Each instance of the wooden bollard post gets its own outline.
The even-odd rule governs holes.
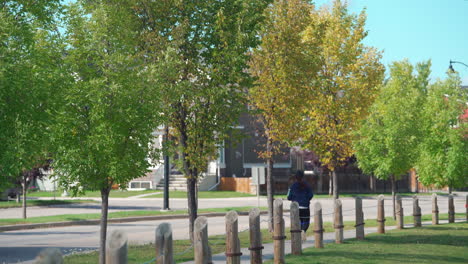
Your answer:
[[[362,200],[360,197],[356,197],[355,200],[355,206],[356,218],[355,222],[356,234],[356,238],[359,240],[363,240],[365,236],[364,227],[365,223],[364,220],[364,216],[362,206]]]
[[[396,211],[397,229],[403,229],[404,227],[404,212],[402,204],[402,199],[400,195],[396,195]]]
[[[320,202],[316,202],[314,206],[314,230],[315,244],[315,248],[323,248],[323,234],[324,230],[323,228],[322,209]]]
[[[454,199],[452,194],[449,194],[448,199],[448,219],[449,223],[454,223],[455,221],[455,214]]]
[[[438,225],[439,223],[439,211],[437,201],[437,194],[433,193],[432,196],[432,225]]]
[[[155,237],[156,260],[156,264],[174,264],[173,257],[173,242],[172,229],[170,223],[162,223],[156,228]]]
[[[341,200],[337,199],[336,199],[334,203],[334,221],[335,237],[335,241],[338,245],[339,244],[343,243],[344,238],[343,235],[343,227],[344,229],[343,221],[342,208],[342,204]]]
[[[127,235],[123,231],[119,230],[113,230],[107,240],[106,247],[106,264],[127,264]]]
[[[294,255],[301,255],[302,253],[302,242],[301,235],[302,231],[301,228],[301,224],[299,212],[299,206],[297,202],[292,202],[290,206],[290,216],[291,224],[290,222],[291,242],[291,253]]]
[[[33,263],[36,264],[63,264],[63,258],[60,250],[56,248],[47,248],[43,250],[42,250],[36,258]]]
[[[208,230],[207,217],[201,216],[195,220],[194,225],[194,256],[195,264],[207,264],[212,263],[212,259],[210,246],[208,244]]]
[[[230,211],[225,215],[226,231],[226,250],[225,254],[226,258],[226,264],[240,264],[240,257],[242,254],[240,251],[240,241],[238,237],[238,215],[236,211]]]
[[[417,195],[413,196],[413,215],[414,227],[421,227],[421,209],[419,205],[419,200],[417,196],[415,196]]]
[[[285,226],[283,216],[283,203],[282,199],[275,199],[274,204],[274,230],[273,234],[274,246],[274,264],[285,264],[285,237],[286,239],[285,232]]]
[[[467,193],[465,202],[466,216],[466,221],[468,221],[468,195]]]
[[[377,232],[382,234],[385,233],[385,223],[386,219],[385,218],[384,201],[384,197],[383,195],[379,195],[378,198],[378,202],[377,223],[378,221],[377,226],[378,224]]]
[[[259,264],[263,263],[262,260],[262,252],[263,248],[262,241],[262,236],[260,226],[260,210],[257,208],[252,208],[249,213],[249,221],[250,243],[250,248],[249,246],[250,254],[251,264]]]

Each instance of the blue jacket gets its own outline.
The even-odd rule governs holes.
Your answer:
[[[306,188],[302,189],[301,189],[300,185],[297,181],[291,185],[291,186],[288,191],[287,199],[291,201],[295,201],[298,202],[299,206],[308,208],[310,204],[310,200],[313,198],[313,194],[312,189],[305,181],[304,183]]]

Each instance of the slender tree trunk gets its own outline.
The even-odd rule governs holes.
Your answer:
[[[333,181],[333,197],[334,199],[338,199],[339,198],[338,187],[339,186],[338,183],[338,178],[335,170],[332,171]]]
[[[274,225],[273,224],[273,213],[274,191],[274,180],[272,176],[273,165],[272,150],[272,142],[271,138],[268,138],[267,141],[267,147],[266,145],[267,152],[269,156],[267,160],[267,177],[266,181],[267,185],[267,192],[268,214],[269,219],[268,223],[268,227],[270,232],[273,232]]]
[[[395,221],[396,219],[396,201],[395,184],[395,176],[393,175],[391,175],[391,186],[392,196],[393,212],[393,217]]]
[[[106,240],[107,230],[108,208],[108,200],[111,187],[109,185],[107,188],[101,189],[101,200],[102,198],[101,206],[101,210],[100,231],[100,246],[99,263],[101,264],[105,264],[106,260]]]
[[[197,217],[197,210],[198,206],[197,201],[197,175],[192,175],[195,173],[192,173],[187,179],[187,191],[188,203],[189,225],[189,235],[192,242],[193,242],[194,236],[194,223]]]
[[[448,193],[451,194],[452,194],[453,189],[451,184],[449,184],[448,189]]]
[[[331,196],[333,193],[333,180],[332,173],[333,172],[329,171],[329,195]]]
[[[22,209],[22,215],[23,219],[26,219],[27,217],[26,207],[27,207],[26,199],[27,183],[27,175],[23,176],[22,187],[22,192],[23,190],[22,196],[23,194]]]

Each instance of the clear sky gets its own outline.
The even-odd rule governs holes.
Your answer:
[[[438,78],[444,78],[449,65],[450,60],[460,61],[468,65],[468,0],[348,0],[350,13],[358,13],[366,7],[367,19],[366,27],[369,33],[365,43],[384,51],[383,56],[383,62],[386,66],[393,61],[401,60],[407,57],[412,63],[432,59],[432,71],[431,80],[434,81]],[[464,84],[468,86],[468,67],[458,64],[453,64],[454,69],[459,72]],[[330,3],[330,0],[314,0],[317,6]]]

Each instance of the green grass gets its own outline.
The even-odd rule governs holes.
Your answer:
[[[255,197],[255,195],[231,191],[199,191],[198,194],[198,198],[226,198],[245,197]],[[172,198],[187,198],[187,192],[183,191],[170,191],[169,193],[169,197]],[[163,198],[163,193],[159,194],[143,197],[146,198]]]
[[[95,203],[95,201],[91,200],[27,200],[27,206],[40,206],[61,205],[66,205],[80,203]],[[15,201],[0,201],[0,208],[11,208],[22,207],[22,202],[18,203]]]
[[[316,263],[342,263],[351,264],[356,263],[363,264],[380,263],[378,264],[403,263],[436,263],[440,264],[449,263],[468,263],[468,222],[463,223],[447,224],[442,225],[389,231],[385,235],[373,234],[368,235],[364,241],[359,241],[354,239],[346,240],[344,244],[325,244],[324,249],[319,249],[311,248],[305,249],[302,256],[294,256],[290,255],[286,256],[285,262],[289,264]],[[265,263],[273,263],[271,260]]]
[[[154,244],[148,244],[146,245],[129,245],[128,254],[128,263],[144,263],[154,258]],[[179,253],[183,252],[190,247],[190,240],[174,240],[174,258],[177,263],[193,260],[193,250],[191,249],[181,255]],[[98,263],[98,252],[79,254],[72,255],[65,257],[65,263],[74,264],[91,264]],[[210,236],[209,239],[212,254],[221,253],[225,251],[225,236],[221,235]],[[241,243],[241,247],[245,248],[249,246],[249,231],[245,231],[238,234]],[[262,240],[264,244],[273,242],[271,235],[266,229],[262,229]],[[332,223],[328,222],[324,224],[325,232],[333,232]],[[366,220],[366,227],[376,226],[377,222],[376,221]],[[354,222],[350,221],[345,223],[345,229],[353,229]],[[395,222],[388,216],[386,223],[388,225],[395,225]],[[425,215],[422,217],[423,221],[432,219],[430,215]],[[447,213],[439,215],[441,220],[448,218]],[[285,232],[287,239],[290,239],[290,233],[288,227]],[[413,217],[405,217],[405,220],[408,224],[413,222],[409,220]],[[310,228],[308,234],[309,236],[313,235],[312,228]],[[464,217],[464,214],[457,214],[456,217]],[[306,261],[296,263],[311,263]],[[438,227],[445,227],[449,225],[442,225]],[[334,263],[332,262],[319,262],[322,263]],[[409,231],[414,229],[405,229]],[[389,231],[385,236],[392,231]]]
[[[91,220],[100,219],[100,213],[95,213],[93,214],[69,214],[49,216],[37,217],[32,217],[25,219],[20,218],[0,219],[0,226],[5,225],[30,224],[42,223],[55,222],[72,221],[85,220]],[[145,211],[129,211],[113,212],[109,213],[108,218],[110,219],[114,218],[133,217],[145,216],[166,215],[182,215],[187,214],[187,210],[180,210],[164,212],[158,211]],[[197,213],[223,213],[227,212],[231,210],[242,211],[248,212],[252,207],[227,207],[225,208],[199,209]],[[262,210],[266,210],[266,208],[259,208]]]
[[[137,191],[117,190],[111,190],[110,195],[111,198],[125,198],[129,197],[143,194],[161,192],[158,190],[145,190]],[[36,191],[38,192],[34,192],[28,193],[28,197],[54,197],[54,193],[54,192],[50,191]],[[100,198],[101,196],[100,192],[98,191],[87,191],[83,194],[79,194],[74,197],[93,197]],[[63,191],[56,191],[55,196],[60,197]]]

